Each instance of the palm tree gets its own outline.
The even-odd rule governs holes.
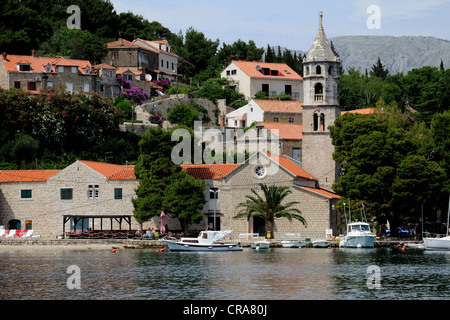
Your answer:
[[[261,183],[259,184],[264,194],[264,199],[253,189],[251,190],[254,195],[246,195],[247,200],[238,205],[242,208],[234,218],[237,219],[244,218],[246,217],[248,221],[252,217],[259,217],[265,220],[265,226],[266,232],[270,231],[273,236],[274,229],[274,218],[287,218],[290,222],[294,219],[299,220],[302,224],[306,226],[306,221],[302,215],[300,210],[292,207],[300,202],[290,202],[283,205],[282,202],[286,196],[292,193],[288,187],[271,185],[271,187]]]

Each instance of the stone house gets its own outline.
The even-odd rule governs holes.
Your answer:
[[[0,58],[0,87],[5,89],[16,88],[33,93],[38,93],[48,87],[55,87],[62,84],[67,91],[77,93],[85,93],[96,92],[96,75],[90,62],[86,60],[81,60],[50,57],[41,57],[36,55],[36,51],[33,50],[31,56],[17,55],[11,55],[7,53],[3,53]]]
[[[247,105],[226,114],[226,123],[228,128],[241,128],[250,127],[255,122],[278,122],[295,123],[299,124],[302,123],[302,110],[303,102],[297,101],[262,100],[256,99],[252,99]]]
[[[240,60],[232,61],[221,73],[221,77],[230,79],[236,84],[235,89],[245,95],[246,99],[251,99],[255,97],[256,93],[262,91],[266,96],[271,97],[283,94],[291,95],[291,99],[297,101],[303,101],[303,84],[302,77],[286,64],[274,63],[267,63],[256,61],[247,61]]]
[[[172,81],[176,80],[178,75],[178,56],[172,50],[170,44],[166,41],[153,41],[138,39],[131,41],[120,38],[107,44],[108,51],[108,55],[103,59],[103,63],[115,66],[119,69],[129,69],[135,71],[141,71],[145,75],[151,75],[152,80],[168,79]]]

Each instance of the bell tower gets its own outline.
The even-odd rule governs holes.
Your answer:
[[[333,124],[336,119],[341,113],[339,105],[339,58],[334,54],[330,44],[325,34],[323,26],[323,14],[321,10],[320,17],[319,29],[311,48],[303,61],[304,74],[303,79],[304,96],[303,115],[303,158],[302,160],[303,168],[312,175],[319,181],[319,187],[330,190],[333,183],[337,181],[339,173],[337,163],[333,160],[332,155],[334,151],[328,127]]]

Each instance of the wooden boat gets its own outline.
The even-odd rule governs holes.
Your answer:
[[[164,239],[162,240],[168,247],[170,251],[208,251],[212,252],[231,251],[240,251],[244,250],[235,243],[219,242],[219,241],[233,232],[230,230],[225,230],[223,231],[201,231],[197,238],[192,238],[184,237],[179,240]]]

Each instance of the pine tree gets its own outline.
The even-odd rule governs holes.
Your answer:
[[[389,72],[382,63],[380,57],[378,57],[378,59],[376,63],[372,66],[372,69],[369,75],[381,78],[384,80],[387,76],[389,73]]]
[[[274,55],[274,51],[273,53],[271,46],[270,48],[270,45],[267,45],[267,51],[266,49],[265,59],[264,59],[266,63],[273,63],[275,59]]]

